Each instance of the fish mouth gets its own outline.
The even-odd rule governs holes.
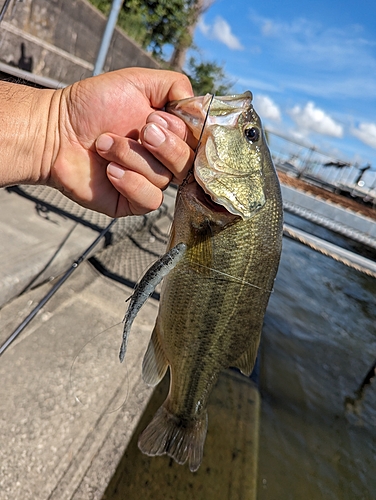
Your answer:
[[[207,120],[207,125],[218,124],[225,126],[235,126],[237,121],[238,115],[248,109],[252,101],[253,97],[251,91],[247,91],[242,94],[238,94],[229,96],[214,96],[211,94],[168,102],[166,106],[166,111],[181,118],[186,124],[194,136],[198,140],[202,135],[202,129],[203,125]]]
[[[199,198],[200,203],[201,203],[209,209],[216,212],[221,213],[232,215],[223,205],[219,204],[214,201],[213,200],[210,195],[206,193],[200,185],[196,182],[198,186]]]
[[[223,227],[233,223],[241,217],[230,212],[223,206],[213,201],[210,195],[206,193],[202,187],[198,184],[196,180],[193,181],[181,186],[180,187],[180,192],[182,196],[191,207],[195,207],[195,211],[201,214],[207,221]]]

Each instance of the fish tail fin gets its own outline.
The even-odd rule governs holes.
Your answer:
[[[143,453],[150,456],[157,456],[166,454],[175,460],[178,464],[183,464],[188,460],[190,470],[193,472],[197,471],[202,461],[203,455],[203,449],[207,431],[207,413],[206,411],[198,418],[187,421],[183,421],[169,411],[166,406],[166,401],[156,413],[152,421],[139,437],[138,446]]]

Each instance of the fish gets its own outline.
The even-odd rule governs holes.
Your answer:
[[[199,142],[192,170],[178,189],[172,226],[166,254],[149,269],[136,287],[126,314],[120,358],[124,359],[127,339],[134,319],[139,309],[157,285],[163,280],[157,319],[142,364],[143,379],[149,386],[156,386],[170,369],[170,386],[168,396],[138,440],[139,449],[146,455],[155,456],[167,454],[180,464],[188,463],[191,472],[197,471],[202,461],[208,423],[207,407],[208,399],[221,371],[229,367],[238,368],[246,377],[251,374],[257,356],[264,316],[278,268],[282,246],[283,212],[280,187],[260,118],[252,105],[252,93],[248,91],[242,94],[227,96],[199,96],[169,103],[166,110],[181,118]]]

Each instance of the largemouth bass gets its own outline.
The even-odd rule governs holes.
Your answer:
[[[213,98],[209,95],[170,103],[168,111],[182,118],[198,140],[202,135],[192,174],[179,188],[167,254],[153,265],[137,286],[125,318],[123,343],[120,358],[124,358],[126,342],[133,320],[142,304],[152,292],[156,284],[164,277],[157,320],[143,362],[143,377],[146,383],[153,386],[159,383],[169,366],[170,372],[170,390],[167,398],[139,439],[139,450],[148,455],[168,455],[181,465],[188,460],[191,471],[196,471],[201,464],[207,429],[207,404],[209,396],[221,370],[231,366],[239,368],[245,375],[250,375],[257,355],[264,315],[277,271],[280,257],[282,237],[282,204],[279,184],[259,118],[252,105],[252,94],[248,92],[241,95]],[[206,118],[206,125],[202,134],[202,127]]]

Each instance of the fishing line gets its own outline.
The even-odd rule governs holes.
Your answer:
[[[13,332],[0,347],[0,357],[5,351],[44,306],[78,267],[88,256],[103,237],[111,228],[118,219],[113,219],[101,232],[98,236],[71,266],[60,279],[42,299],[37,305]]]
[[[187,183],[191,175],[193,174],[194,164],[196,160],[200,145],[201,145],[203,135],[205,128],[209,115],[212,102],[215,96],[213,93],[211,96],[207,111],[203,124],[199,138],[198,143],[195,149],[194,155],[192,163],[192,167],[188,172],[186,177],[183,181],[180,187],[184,187]]]
[[[196,263],[191,264],[195,265],[212,271],[219,274],[230,278],[235,281],[252,287],[264,292],[273,293],[273,290],[268,290],[248,282],[242,279],[223,272],[202,264]]]

